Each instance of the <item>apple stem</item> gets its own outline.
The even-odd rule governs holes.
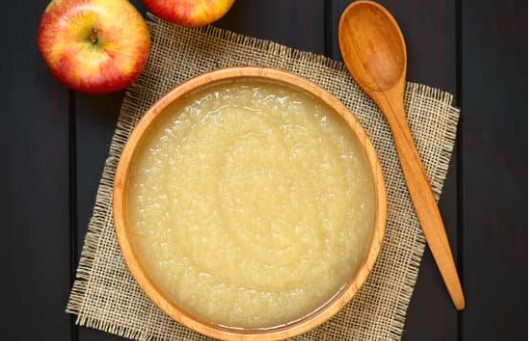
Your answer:
[[[98,42],[98,30],[95,28],[93,28],[91,33],[89,37],[90,40],[95,46]]]

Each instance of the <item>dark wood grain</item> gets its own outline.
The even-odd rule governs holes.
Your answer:
[[[466,340],[527,340],[527,126],[527,1],[522,0],[496,1],[462,1],[462,86],[463,134],[462,147],[464,155],[462,172],[463,176],[463,251],[464,285],[467,295],[467,308],[463,316],[462,338]]]
[[[408,62],[407,79],[443,89],[455,95],[457,82],[456,71],[456,9],[454,0],[443,0],[439,1],[377,1],[388,9],[396,19],[400,26],[407,44]],[[426,248],[418,279],[408,312],[403,340],[456,340],[458,332],[457,314],[449,297],[441,277],[430,252]],[[440,202],[440,208],[451,244],[453,253],[457,256],[457,221],[458,217],[457,192],[457,151],[455,149]],[[332,7],[329,13],[331,28],[329,38],[331,39],[330,50],[331,56],[336,59],[341,59],[337,38],[337,27],[342,11],[353,1],[349,0],[332,0]]]
[[[296,48],[317,53],[323,53],[325,45],[325,22],[324,18],[325,6],[325,0],[238,0],[227,15],[214,25],[230,30],[263,39],[271,40]]]
[[[95,201],[96,192],[102,173],[105,161],[109,151],[110,143],[116,124],[124,92],[120,92],[111,95],[99,96],[76,94],[76,142],[77,194],[77,258],[80,254]],[[126,339],[92,329],[76,326],[77,332],[77,340],[88,341],[126,340]]]
[[[0,257],[4,274],[1,283],[3,298],[0,308],[2,319],[1,340],[70,340],[72,331],[70,317],[64,313],[71,282],[69,211],[69,111],[68,92],[50,76],[37,50],[36,35],[40,15],[47,4],[47,0],[1,2],[0,9],[5,15],[0,22],[0,28],[3,33],[3,59],[0,65],[0,99],[3,131],[0,135],[4,155],[0,175],[0,209],[2,220],[0,231]]]
[[[115,94],[102,96],[85,95],[77,93],[75,101],[76,115],[76,150],[77,210],[77,239],[78,243],[77,252],[77,258],[80,254],[81,247],[93,209],[97,188],[101,177],[104,164],[110,148],[110,143],[116,124],[123,95],[123,91]]]

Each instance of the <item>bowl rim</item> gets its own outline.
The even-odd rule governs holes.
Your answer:
[[[126,264],[139,286],[158,307],[176,321],[197,332],[210,337],[226,340],[251,340],[272,341],[292,337],[308,331],[322,324],[342,309],[358,291],[366,280],[377,260],[383,241],[386,226],[387,208],[386,189],[382,169],[375,149],[366,133],[354,115],[333,95],[306,78],[287,72],[270,68],[246,66],[216,69],[187,80],[174,88],[150,107],[133,130],[122,152],[116,172],[113,189],[113,212],[115,231]],[[170,302],[149,278],[142,268],[128,236],[126,208],[126,194],[128,175],[135,153],[143,135],[151,125],[170,104],[191,92],[225,81],[231,81],[237,79],[260,79],[282,83],[318,98],[344,120],[358,140],[367,159],[373,182],[375,194],[375,215],[372,238],[369,249],[357,271],[352,275],[347,283],[331,299],[311,313],[293,322],[276,327],[259,329],[240,329],[221,326],[209,323],[191,315]]]

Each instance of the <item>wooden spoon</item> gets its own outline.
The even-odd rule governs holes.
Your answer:
[[[397,23],[390,13],[379,4],[369,1],[355,1],[343,12],[339,25],[339,46],[346,66],[359,85],[374,101],[384,114],[392,132],[402,169],[415,210],[426,239],[450,295],[457,310],[462,310],[465,306],[465,300],[443,222],[429,182],[408,125],[403,103],[407,59],[405,41]]]

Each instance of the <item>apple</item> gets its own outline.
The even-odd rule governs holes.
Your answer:
[[[149,56],[151,40],[149,30],[140,13],[126,0],[53,0],[47,7],[42,15],[37,38],[38,48],[51,73],[67,87],[81,92],[93,94],[104,94],[121,90],[128,86],[139,76],[145,65]]]
[[[159,17],[170,22],[185,26],[203,26],[214,22],[218,20],[228,12],[235,0],[142,0],[147,9]]]

